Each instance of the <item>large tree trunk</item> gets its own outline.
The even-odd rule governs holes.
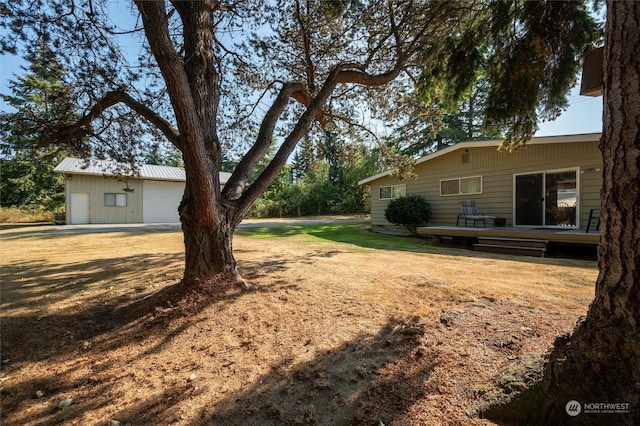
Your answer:
[[[214,167],[210,167],[211,172],[204,181],[188,176],[184,195],[179,207],[180,216],[184,238],[185,252],[185,269],[183,279],[179,291],[179,297],[189,294],[199,294],[205,297],[213,291],[219,290],[220,285],[227,288],[229,284],[236,284],[243,288],[247,288],[236,269],[236,261],[233,254],[233,235],[239,221],[233,208],[224,204],[220,201],[220,188],[218,172]]]
[[[245,284],[236,270],[236,262],[234,257],[232,244],[234,227],[226,222],[225,218],[221,216],[219,226],[211,228],[189,220],[183,220],[182,226],[183,230],[185,247],[185,270],[183,280],[185,291],[195,291],[208,293],[208,288],[217,283],[234,283],[244,288]]]
[[[607,17],[605,34],[603,134],[601,144],[603,159],[602,220],[599,253],[599,275],[596,285],[595,297],[584,320],[578,325],[571,337],[557,340],[546,367],[542,381],[510,404],[486,413],[488,417],[537,424],[601,424],[605,425],[640,424],[640,72],[640,2],[609,0],[607,4]],[[596,403],[621,403],[615,408],[628,413],[603,413],[603,406],[588,405]],[[582,412],[572,411],[569,416],[567,405],[570,401],[577,401]]]
[[[233,282],[245,286],[236,270],[236,261],[233,255],[233,248],[232,244],[235,227],[228,219],[224,213],[217,213],[214,218],[215,226],[210,226],[203,223],[198,218],[191,215],[182,215],[182,228],[184,237],[185,253],[185,267],[183,283],[189,290],[201,291],[204,286],[212,285],[211,280]]]
[[[141,14],[149,44],[167,84],[167,90],[175,115],[180,137],[178,146],[182,152],[187,176],[184,195],[179,207],[185,246],[185,270],[182,282],[172,290],[176,299],[189,295],[206,297],[210,293],[221,288],[220,284],[236,283],[244,287],[244,283],[237,272],[232,246],[233,233],[241,215],[235,209],[234,204],[222,196],[219,178],[221,156],[221,146],[217,132],[217,113],[220,100],[220,78],[214,56],[214,28],[213,15],[216,5],[214,1],[188,2],[178,2],[173,4],[184,25],[184,54],[176,52],[170,39],[169,18],[164,1],[136,1]]]

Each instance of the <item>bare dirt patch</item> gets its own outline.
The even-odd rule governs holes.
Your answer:
[[[175,232],[50,235],[38,231],[2,231],[2,342],[0,386],[3,424],[108,424],[110,420],[133,425],[261,425],[306,424],[339,425],[492,424],[474,416],[477,400],[493,389],[502,368],[545,353],[557,335],[569,332],[592,300],[597,272],[595,262],[522,258],[427,248],[426,253],[372,249],[296,234],[266,239],[240,234],[233,243],[242,273],[252,286],[250,291],[228,290],[199,312],[184,317],[170,304],[142,316],[135,310],[148,296],[178,281],[182,271],[182,234]]]

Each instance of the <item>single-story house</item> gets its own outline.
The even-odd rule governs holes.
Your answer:
[[[186,176],[184,168],[142,164],[134,171],[108,161],[86,160],[75,158],[66,158],[53,170],[65,175],[65,193],[66,215],[65,219],[67,224],[108,224],[131,223],[172,223],[179,222],[178,209],[185,187]],[[221,185],[224,185],[230,177],[230,173],[220,172]]]
[[[401,196],[417,194],[426,197],[432,208],[432,219],[426,226],[456,226],[456,220],[461,210],[461,200],[475,200],[478,212],[504,219],[507,226],[537,228],[586,229],[589,215],[599,213],[602,182],[602,156],[599,149],[600,133],[561,136],[539,137],[532,139],[525,148],[511,153],[497,151],[500,140],[462,142],[417,159],[414,171],[418,178],[399,180],[388,171],[363,179],[358,184],[371,184],[371,222],[373,230],[393,229],[383,214],[390,200]]]

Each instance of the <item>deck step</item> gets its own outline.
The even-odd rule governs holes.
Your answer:
[[[542,248],[546,248],[549,241],[548,240],[530,239],[511,238],[491,237],[478,237],[479,244],[492,245],[508,246],[525,247]]]
[[[546,253],[546,248],[521,247],[513,246],[486,245],[482,244],[474,244],[474,250],[477,251],[493,253],[504,254],[538,257],[544,257],[545,251]]]
[[[526,239],[512,238],[486,237],[478,237],[479,244],[474,244],[474,250],[494,253],[518,255],[541,257],[544,257],[548,242],[547,240]]]

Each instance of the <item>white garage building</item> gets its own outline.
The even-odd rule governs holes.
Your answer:
[[[150,165],[140,165],[137,170],[131,171],[112,162],[66,158],[53,171],[65,174],[65,184],[66,224],[165,223],[179,222],[178,209],[185,188],[185,172],[183,168],[177,167]],[[221,171],[220,179],[223,186],[232,174]]]

